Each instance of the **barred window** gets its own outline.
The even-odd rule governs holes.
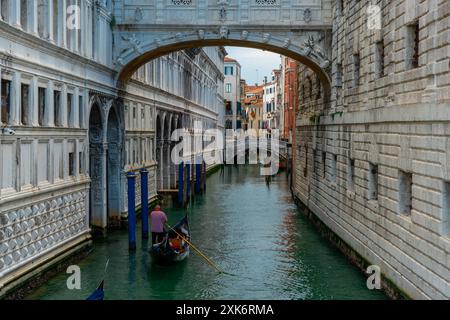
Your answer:
[[[187,6],[192,4],[192,0],[172,0],[172,4],[182,6]]]
[[[405,215],[411,215],[412,205],[412,183],[413,185],[412,174],[409,172],[405,172],[399,169],[399,213]]]
[[[412,24],[407,26],[406,43],[406,69],[408,70],[419,67],[419,57],[420,51],[419,53],[420,47],[419,48],[420,40],[420,29],[419,22],[417,21]]]
[[[277,3],[277,1],[275,0],[256,0],[256,4],[259,5],[268,5],[268,6],[272,5],[276,5]]]
[[[355,88],[356,87],[359,86],[360,82],[361,71],[360,68],[361,67],[360,54],[358,53],[353,55],[354,73],[353,83]]]
[[[384,40],[382,40],[376,43],[375,62],[375,75],[377,79],[384,77],[385,67],[384,61],[385,57],[385,49]]]

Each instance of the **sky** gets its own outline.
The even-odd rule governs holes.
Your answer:
[[[265,75],[270,81],[271,70],[280,68],[281,59],[279,54],[256,49],[237,47],[225,47],[226,51],[228,52],[228,56],[237,60],[240,64],[242,68],[241,71],[241,78],[246,80],[247,84],[254,85],[255,83],[262,84]]]

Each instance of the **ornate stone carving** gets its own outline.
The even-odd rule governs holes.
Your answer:
[[[16,265],[25,259],[31,258],[45,250],[57,245],[63,241],[76,235],[86,230],[85,217],[86,217],[85,192],[77,192],[75,193],[62,196],[58,196],[50,201],[50,200],[22,208],[16,211],[7,212],[0,216],[2,224],[5,223],[4,227],[0,231],[0,273],[6,271],[13,270]],[[55,205],[50,212],[51,202]]]
[[[222,6],[220,9],[219,13],[219,17],[221,22],[225,22],[227,18],[227,12],[225,6]]]
[[[290,46],[291,42],[292,41],[288,38],[286,39],[285,40],[283,44],[283,47],[286,48],[288,48]]]
[[[127,41],[133,50],[138,53],[141,54],[143,53],[142,50],[141,46],[142,42],[138,39],[137,38],[135,34],[134,34],[130,37],[126,37],[122,36],[123,41]],[[127,47],[126,49],[128,49]]]
[[[93,143],[101,143],[103,139],[102,134],[102,129],[100,125],[95,125],[97,126],[91,126],[89,132],[90,141]]]
[[[227,19],[227,10],[226,8],[229,4],[228,0],[219,0],[218,3],[219,7],[220,5],[219,14],[219,18],[221,22],[225,22]]]
[[[219,30],[219,34],[221,39],[227,39],[229,34],[229,31],[227,27],[226,26],[222,26]]]
[[[117,59],[115,63],[117,66],[117,64],[123,66],[125,65],[125,63],[122,56],[118,58]]]
[[[263,36],[263,41],[264,43],[268,43],[271,37],[271,34],[269,33],[264,33]]]
[[[243,30],[241,34],[241,39],[243,40],[247,40],[249,35],[249,32],[245,30]]]
[[[137,9],[136,7],[135,14],[135,20],[136,22],[140,22],[143,18],[143,13],[141,8],[139,6]]]
[[[308,7],[306,10],[305,8],[303,15],[304,15],[303,17],[304,21],[308,23],[311,22],[312,18],[312,12]]]
[[[317,45],[314,36],[309,36],[305,43],[301,46],[304,51],[305,56],[316,58],[318,60],[323,61],[321,67],[325,69],[329,67],[330,66],[330,62],[327,57],[323,52],[320,46]],[[322,36],[319,36],[319,39],[323,39]]]
[[[202,29],[198,30],[197,32],[199,39],[204,39],[205,37],[205,31]]]

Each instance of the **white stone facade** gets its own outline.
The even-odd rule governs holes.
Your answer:
[[[263,128],[268,129],[281,129],[280,124],[280,114],[282,101],[281,82],[281,78],[280,74],[281,70],[273,70],[271,74],[270,79],[264,85],[263,108],[263,121],[264,123]]]
[[[188,126],[196,120],[203,121],[205,127],[217,127],[218,110],[223,109],[223,66],[224,50],[218,46],[192,52],[183,51],[159,58],[139,69],[125,87],[117,87],[112,56],[112,1],[68,0],[48,0],[28,1],[2,0],[0,4],[0,69],[1,73],[0,138],[0,297],[8,286],[25,273],[55,256],[89,240],[92,227],[104,228],[117,226],[127,214],[126,172],[146,168],[149,172],[149,201],[157,195],[158,166],[166,166],[167,162],[157,162],[158,114],[167,116]],[[77,4],[81,10],[81,29],[75,30],[68,29],[63,7]],[[136,182],[137,207],[140,203],[140,176]],[[176,179],[174,171],[167,170],[174,178],[166,178],[172,185]],[[186,88],[185,82],[193,85],[189,92],[178,91]]]
[[[0,178],[0,289],[21,274],[21,270],[59,250],[70,248],[85,241],[89,236],[89,155],[88,123],[91,103],[96,91],[112,96],[116,94],[110,71],[105,65],[111,63],[111,55],[104,48],[110,46],[112,36],[106,32],[110,19],[107,8],[95,5],[90,1],[81,1],[81,8],[92,15],[96,13],[96,32],[92,34],[92,25],[84,21],[85,29],[69,31],[65,26],[66,20],[57,18],[64,2],[57,2],[56,9],[53,1],[12,1],[2,0],[1,5],[0,37],[1,57],[1,89]],[[103,52],[92,45],[102,46]],[[106,108],[109,104],[105,103],[101,106]]]
[[[450,247],[449,174],[450,68],[450,42],[449,33],[450,5],[448,1],[400,0],[396,1],[344,1],[344,7],[335,6],[333,29],[333,92],[330,104],[324,103],[323,88],[319,87],[317,76],[300,67],[300,115],[297,121],[298,128],[296,152],[295,195],[329,227],[352,248],[371,264],[379,265],[383,275],[411,297],[418,299],[450,299]],[[368,8],[370,4],[380,5],[380,30],[368,28]]]
[[[225,111],[225,129],[241,129],[241,66],[238,61],[235,60],[230,57],[226,57],[224,64],[224,72],[225,76],[224,85]]]

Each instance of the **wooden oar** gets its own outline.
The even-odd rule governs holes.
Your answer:
[[[226,273],[221,270],[204,254],[189,241],[182,235],[174,229],[168,224],[166,222],[167,227],[171,230],[173,231],[183,240],[199,254],[206,262],[220,273]]]

